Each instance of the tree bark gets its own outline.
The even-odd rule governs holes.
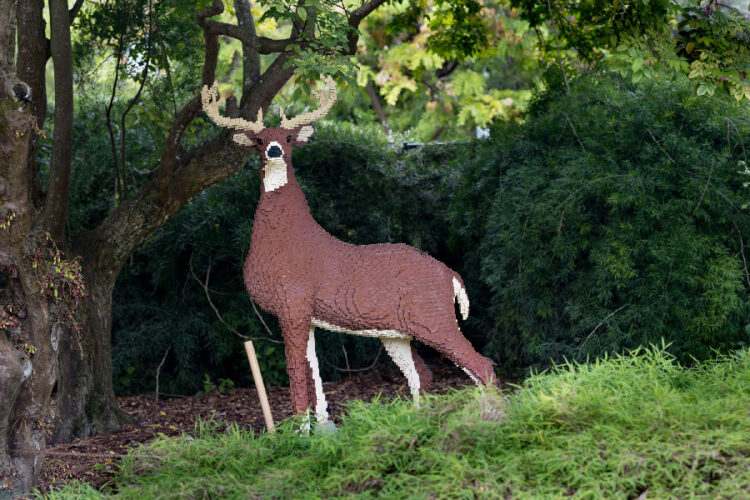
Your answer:
[[[73,65],[70,32],[70,22],[67,0],[50,0],[51,42],[51,49],[55,78],[55,105],[54,134],[50,164],[50,173],[45,208],[45,226],[55,242],[63,248],[65,243],[65,222],[68,211],[72,154],[73,114],[73,82],[72,77]]]
[[[28,0],[18,3],[17,25],[24,27],[18,31],[18,45],[24,49],[19,51],[17,58],[17,77],[31,87],[31,107],[36,120],[36,124],[39,129],[43,129],[46,118],[47,108],[46,81],[46,65],[49,49],[45,33],[46,25],[43,15],[44,0]],[[40,208],[43,202],[44,194],[39,182],[37,170],[35,164],[38,141],[38,136],[32,135],[28,159],[28,172],[32,188],[32,198],[35,206]]]
[[[25,106],[15,96],[14,87],[25,84],[16,77],[14,62],[0,55],[0,218],[4,224],[0,231],[0,272],[5,275],[7,285],[1,289],[4,327],[0,332],[0,470],[4,474],[0,486],[0,497],[29,493],[38,476],[44,463],[45,434],[48,427],[51,392],[55,381],[55,344],[51,336],[51,316],[47,298],[38,291],[43,266],[35,265],[37,213],[33,206],[28,171],[28,157],[34,117],[30,106]],[[9,29],[14,27],[16,19],[8,5],[11,0],[0,0],[0,39],[6,38]]]

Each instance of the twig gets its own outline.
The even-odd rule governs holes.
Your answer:
[[[744,251],[744,242],[739,228],[733,219],[733,224],[738,233],[741,249],[740,247],[746,278],[746,280],[750,289],[750,273],[748,272],[748,268],[746,259]]]
[[[223,318],[211,298],[208,285],[209,281],[211,266],[211,259],[210,254],[206,275],[205,282],[201,281],[195,274],[192,264],[193,255],[191,254],[189,261],[189,267],[191,275],[196,282],[202,287],[209,304],[215,313],[218,319],[232,332],[243,340],[247,340],[250,338],[243,335],[227,323]],[[251,303],[256,314],[265,328],[269,335],[273,335],[271,331],[266,324],[260,315],[251,299]],[[273,343],[282,344],[283,342],[275,339],[264,337],[256,337],[260,340],[266,340]]]
[[[656,138],[648,126],[647,130],[649,134],[653,140],[657,145],[661,151],[665,154],[672,163],[676,163],[672,157],[669,154],[662,146],[658,140]]]
[[[581,147],[584,152],[586,152],[586,150],[578,135],[574,126],[568,115],[565,113],[563,113],[570,126],[577,141]]]
[[[162,359],[157,368],[156,373],[156,377],[155,400],[159,402],[159,381],[160,371],[162,367],[171,348],[171,343],[166,350]]]
[[[714,162],[712,161],[707,181],[704,187],[700,197],[691,215],[690,219],[694,218],[696,212],[703,200],[710,183],[714,167]]]
[[[211,267],[211,257],[209,254],[209,259],[206,274],[205,282],[203,282],[195,275],[192,264],[193,253],[189,260],[189,266],[190,272],[195,281],[199,283],[203,289],[208,302],[219,320],[233,333],[244,340],[249,338],[241,334],[227,323],[223,318],[211,299],[208,287]]]
[[[251,304],[254,311],[256,315],[264,327],[268,334],[272,336],[273,334],[272,332],[260,314],[253,300],[250,299]],[[283,341],[279,341],[271,338],[261,338],[267,340],[271,342],[279,344],[283,344]]]
[[[341,345],[345,360],[347,371],[351,370],[350,369],[350,365],[348,359],[348,355],[344,345],[343,344]]]
[[[628,306],[630,304],[625,304],[609,314],[598,324],[595,327],[589,334],[580,346],[578,350],[578,355],[586,343],[591,337],[606,321],[617,313],[621,310]]]
[[[381,355],[383,350],[383,346],[381,345],[379,350],[372,364],[366,367],[362,368],[354,369],[344,368],[338,367],[326,361],[325,362],[327,365],[337,370],[337,371],[351,373],[368,371],[375,367]]]

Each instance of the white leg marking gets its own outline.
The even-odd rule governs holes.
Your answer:
[[[457,363],[456,366],[457,366],[463,370],[474,382],[478,387],[480,384],[478,380],[467,368],[463,367],[460,367]]]
[[[400,369],[406,378],[416,406],[419,407],[419,398],[420,382],[418,373],[413,360],[410,343],[411,339],[391,338],[381,338],[386,351]]]
[[[316,395],[316,401],[315,410],[316,418],[319,423],[325,423],[328,419],[327,404],[323,390],[322,381],[319,372],[319,366],[315,348],[314,327],[311,326],[308,340],[306,357],[310,365],[313,377]]]

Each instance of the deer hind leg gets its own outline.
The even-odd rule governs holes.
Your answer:
[[[477,384],[489,385],[495,383],[495,379],[492,361],[478,353],[463,335],[458,327],[455,318],[451,316],[449,321],[444,321],[439,328],[429,329],[421,325],[414,331],[415,337],[422,342],[435,349],[453,362],[460,368]]]
[[[323,424],[328,421],[327,402],[326,402],[319,370],[319,366],[315,348],[315,327],[311,325],[309,332],[309,337],[307,345],[306,359],[308,361],[312,376],[313,384],[315,392],[315,403],[314,410],[318,423]]]
[[[415,367],[419,375],[420,389],[422,393],[428,392],[432,388],[433,374],[429,367],[417,352],[415,343],[411,342],[411,352]]]
[[[410,338],[381,338],[386,351],[402,372],[406,378],[416,406],[419,406],[420,376],[414,358]],[[424,366],[424,362],[419,358],[419,359]]]

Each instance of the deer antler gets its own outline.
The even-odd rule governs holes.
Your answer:
[[[258,115],[257,120],[253,122],[240,118],[233,118],[222,116],[219,112],[219,106],[224,103],[224,100],[219,98],[216,81],[210,88],[206,85],[203,86],[201,93],[203,110],[217,125],[238,130],[248,130],[257,133],[264,129],[262,108],[258,110]]]
[[[282,118],[280,127],[290,130],[298,126],[311,123],[321,118],[326,115],[336,101],[337,97],[335,82],[329,75],[324,80],[327,89],[317,92],[312,93],[320,102],[320,107],[315,110],[295,117],[291,119],[287,119],[283,111],[280,112]]]

